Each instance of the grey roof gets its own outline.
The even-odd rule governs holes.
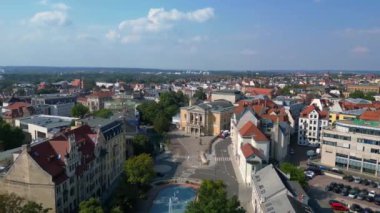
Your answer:
[[[61,127],[70,126],[72,120],[73,120],[76,118],[59,116],[41,115],[35,115],[33,116],[22,118],[20,118],[20,123],[27,124],[31,124],[40,126],[44,127],[48,129],[58,128]]]
[[[363,108],[360,109],[348,110],[341,112],[344,114],[359,116],[364,113],[367,109]]]
[[[346,101],[349,102],[356,104],[371,104],[372,102],[365,99],[359,98],[347,98]]]
[[[288,180],[288,179],[282,172],[275,168],[271,164],[263,168],[253,175],[253,179],[252,183],[260,197],[257,199],[261,200],[264,212],[271,213],[305,212],[305,209],[309,208],[307,204],[308,200],[308,196],[307,195],[299,184]],[[297,196],[301,194],[305,195],[304,203],[297,200]]]
[[[215,100],[217,101],[206,103],[202,103],[198,105],[197,105],[205,110],[218,111],[223,111],[227,109],[233,108],[234,107],[232,103],[228,101],[224,100]]]

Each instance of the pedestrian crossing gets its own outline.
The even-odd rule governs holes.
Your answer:
[[[215,161],[219,162],[224,161],[231,161],[231,158],[229,157],[215,157]]]
[[[198,159],[198,156],[179,156],[177,155],[172,157],[175,159],[180,160],[180,159],[183,160],[191,160]],[[231,157],[223,157],[213,156],[213,159],[218,162],[229,161],[231,161]]]

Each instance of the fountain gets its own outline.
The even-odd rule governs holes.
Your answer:
[[[170,186],[161,190],[156,197],[150,210],[151,213],[161,213],[165,212],[174,213],[181,213],[185,212],[186,207],[188,203],[195,199],[196,193],[196,192],[193,188],[189,187],[181,186]]]

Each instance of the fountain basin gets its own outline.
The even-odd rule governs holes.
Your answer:
[[[178,185],[172,185],[164,188],[159,191],[157,195],[153,201],[150,211],[150,213],[165,213],[169,212],[174,213],[182,213],[186,211],[186,207],[189,203],[195,199],[196,195],[196,190],[190,186]]]

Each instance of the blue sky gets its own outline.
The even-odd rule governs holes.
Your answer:
[[[269,70],[287,69],[298,70],[330,69],[339,70],[380,70],[380,1],[376,0],[229,0],[68,0],[57,1],[51,0],[25,0],[21,1],[1,0],[0,7],[0,65],[86,66],[159,68],[182,69]]]

